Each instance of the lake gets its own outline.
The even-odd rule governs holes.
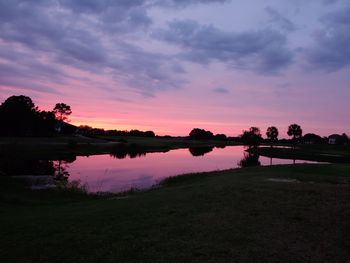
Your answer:
[[[67,161],[54,161],[54,166],[71,181],[74,180],[79,180],[82,184],[86,184],[89,192],[117,192],[129,190],[131,188],[146,189],[156,184],[161,180],[167,177],[188,173],[201,172],[234,168],[246,166],[263,165],[278,164],[292,164],[293,160],[282,159],[253,156],[247,154],[244,150],[243,146],[229,146],[224,148],[212,148],[206,147],[202,148],[173,150],[165,153],[158,153],[136,154],[131,155],[124,154],[112,155],[108,154],[91,156],[87,157],[79,156],[74,160]],[[313,163],[315,162],[296,160],[295,163]]]

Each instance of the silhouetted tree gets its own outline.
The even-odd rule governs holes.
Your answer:
[[[214,140],[218,140],[223,141],[227,140],[227,136],[224,134],[216,134],[214,138],[216,139]]]
[[[241,138],[242,142],[250,148],[255,148],[259,145],[260,145],[262,138],[262,136],[260,132],[260,129],[256,127],[252,127],[248,130],[250,131],[243,131],[243,133],[241,136]]]
[[[272,143],[276,141],[277,141],[277,140],[279,133],[277,128],[273,126],[270,127],[269,126],[266,132],[266,135],[268,139],[269,139],[271,143],[271,147],[272,147]]]
[[[12,96],[5,100],[0,106],[0,121],[1,125],[0,131],[0,135],[11,136],[22,136],[45,135],[49,134],[54,132],[55,121],[55,117],[52,112],[40,111],[34,104],[30,98],[26,96],[21,95],[19,96]]]
[[[294,144],[296,143],[296,139],[301,137],[302,135],[302,131],[301,127],[297,124],[291,124],[288,128],[287,134],[292,137]]]
[[[204,129],[195,128],[190,132],[189,137],[192,139],[213,139],[213,133],[209,131],[204,130]]]
[[[349,138],[347,134],[345,133],[344,133],[341,135],[342,137],[343,144],[347,144],[349,142]]]
[[[62,122],[68,119],[68,117],[72,112],[71,107],[68,105],[64,103],[57,103],[54,108],[53,111],[57,119],[58,120]]]
[[[155,137],[155,133],[152,131],[145,131],[144,134],[145,137]]]
[[[308,144],[315,144],[322,143],[323,141],[322,137],[316,134],[312,133],[308,133],[306,134],[302,137],[302,139],[303,143]]]
[[[133,129],[135,130],[131,130],[128,132],[126,132],[126,135],[132,136],[143,137],[155,137],[155,133],[152,131],[147,131],[145,132],[137,130]]]
[[[33,127],[33,122],[36,109],[34,104],[30,98],[22,95],[20,96],[12,96],[5,100],[0,106],[0,115],[1,129],[0,133],[3,135],[22,136],[31,134]]]
[[[54,113],[50,111],[41,111],[36,113],[36,120],[35,124],[34,133],[37,135],[46,135],[54,133],[54,132],[56,121]]]

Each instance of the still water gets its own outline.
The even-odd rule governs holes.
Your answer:
[[[164,153],[148,153],[144,155],[98,155],[86,157],[79,156],[69,162],[63,161],[59,164],[61,170],[65,172],[69,180],[80,180],[81,184],[86,184],[89,192],[118,192],[127,190],[131,188],[137,188],[142,189],[150,187],[166,177],[187,173],[220,170],[245,166],[264,165],[277,164],[293,164],[293,160],[280,159],[255,156],[248,155],[244,150],[243,146],[229,146],[231,147],[207,149],[182,149],[174,150]],[[295,163],[311,163],[313,162],[296,160]],[[58,166],[57,161],[55,161],[55,166]]]

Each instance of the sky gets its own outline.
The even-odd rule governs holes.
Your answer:
[[[148,0],[0,0],[0,102],[13,95],[27,95],[41,110],[52,110],[56,103],[62,102],[71,106],[73,113],[70,118],[71,123],[77,125],[88,125],[99,128],[125,130],[135,129],[155,131],[159,135],[188,135],[192,128],[201,128],[235,137],[253,125],[261,128],[263,135],[269,126],[276,126],[280,131],[280,137],[287,137],[286,132],[288,126],[293,123],[300,124],[304,133],[315,133],[325,136],[335,133],[350,133],[350,0],[340,0]]]

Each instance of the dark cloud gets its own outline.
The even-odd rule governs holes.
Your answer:
[[[280,14],[277,10],[269,6],[268,5],[265,9],[265,10],[268,14],[272,23],[277,25],[283,30],[289,32],[295,31],[297,28],[295,24],[291,21],[285,17]]]
[[[168,29],[157,30],[154,34],[155,37],[181,47],[184,51],[179,56],[197,63],[206,64],[212,61],[218,61],[223,62],[232,67],[249,70],[254,70],[261,73],[275,73],[280,71],[291,64],[293,56],[292,52],[288,50],[286,36],[279,32],[269,29],[253,31],[239,32],[224,32],[210,25],[201,25],[196,22],[191,20],[181,21],[176,20],[169,23]]]
[[[225,94],[227,94],[231,92],[227,89],[222,87],[219,87],[212,90],[216,93]]]
[[[230,2],[230,0],[154,0],[156,1],[152,1],[154,6],[158,6],[174,8],[182,8],[186,7],[190,5],[199,4],[204,4],[221,3]]]
[[[350,15],[350,5],[341,10],[327,14],[321,18],[322,28],[314,34],[314,38],[315,42],[314,46],[305,50],[306,57],[310,65],[314,68],[329,71],[335,71],[350,65]]]

